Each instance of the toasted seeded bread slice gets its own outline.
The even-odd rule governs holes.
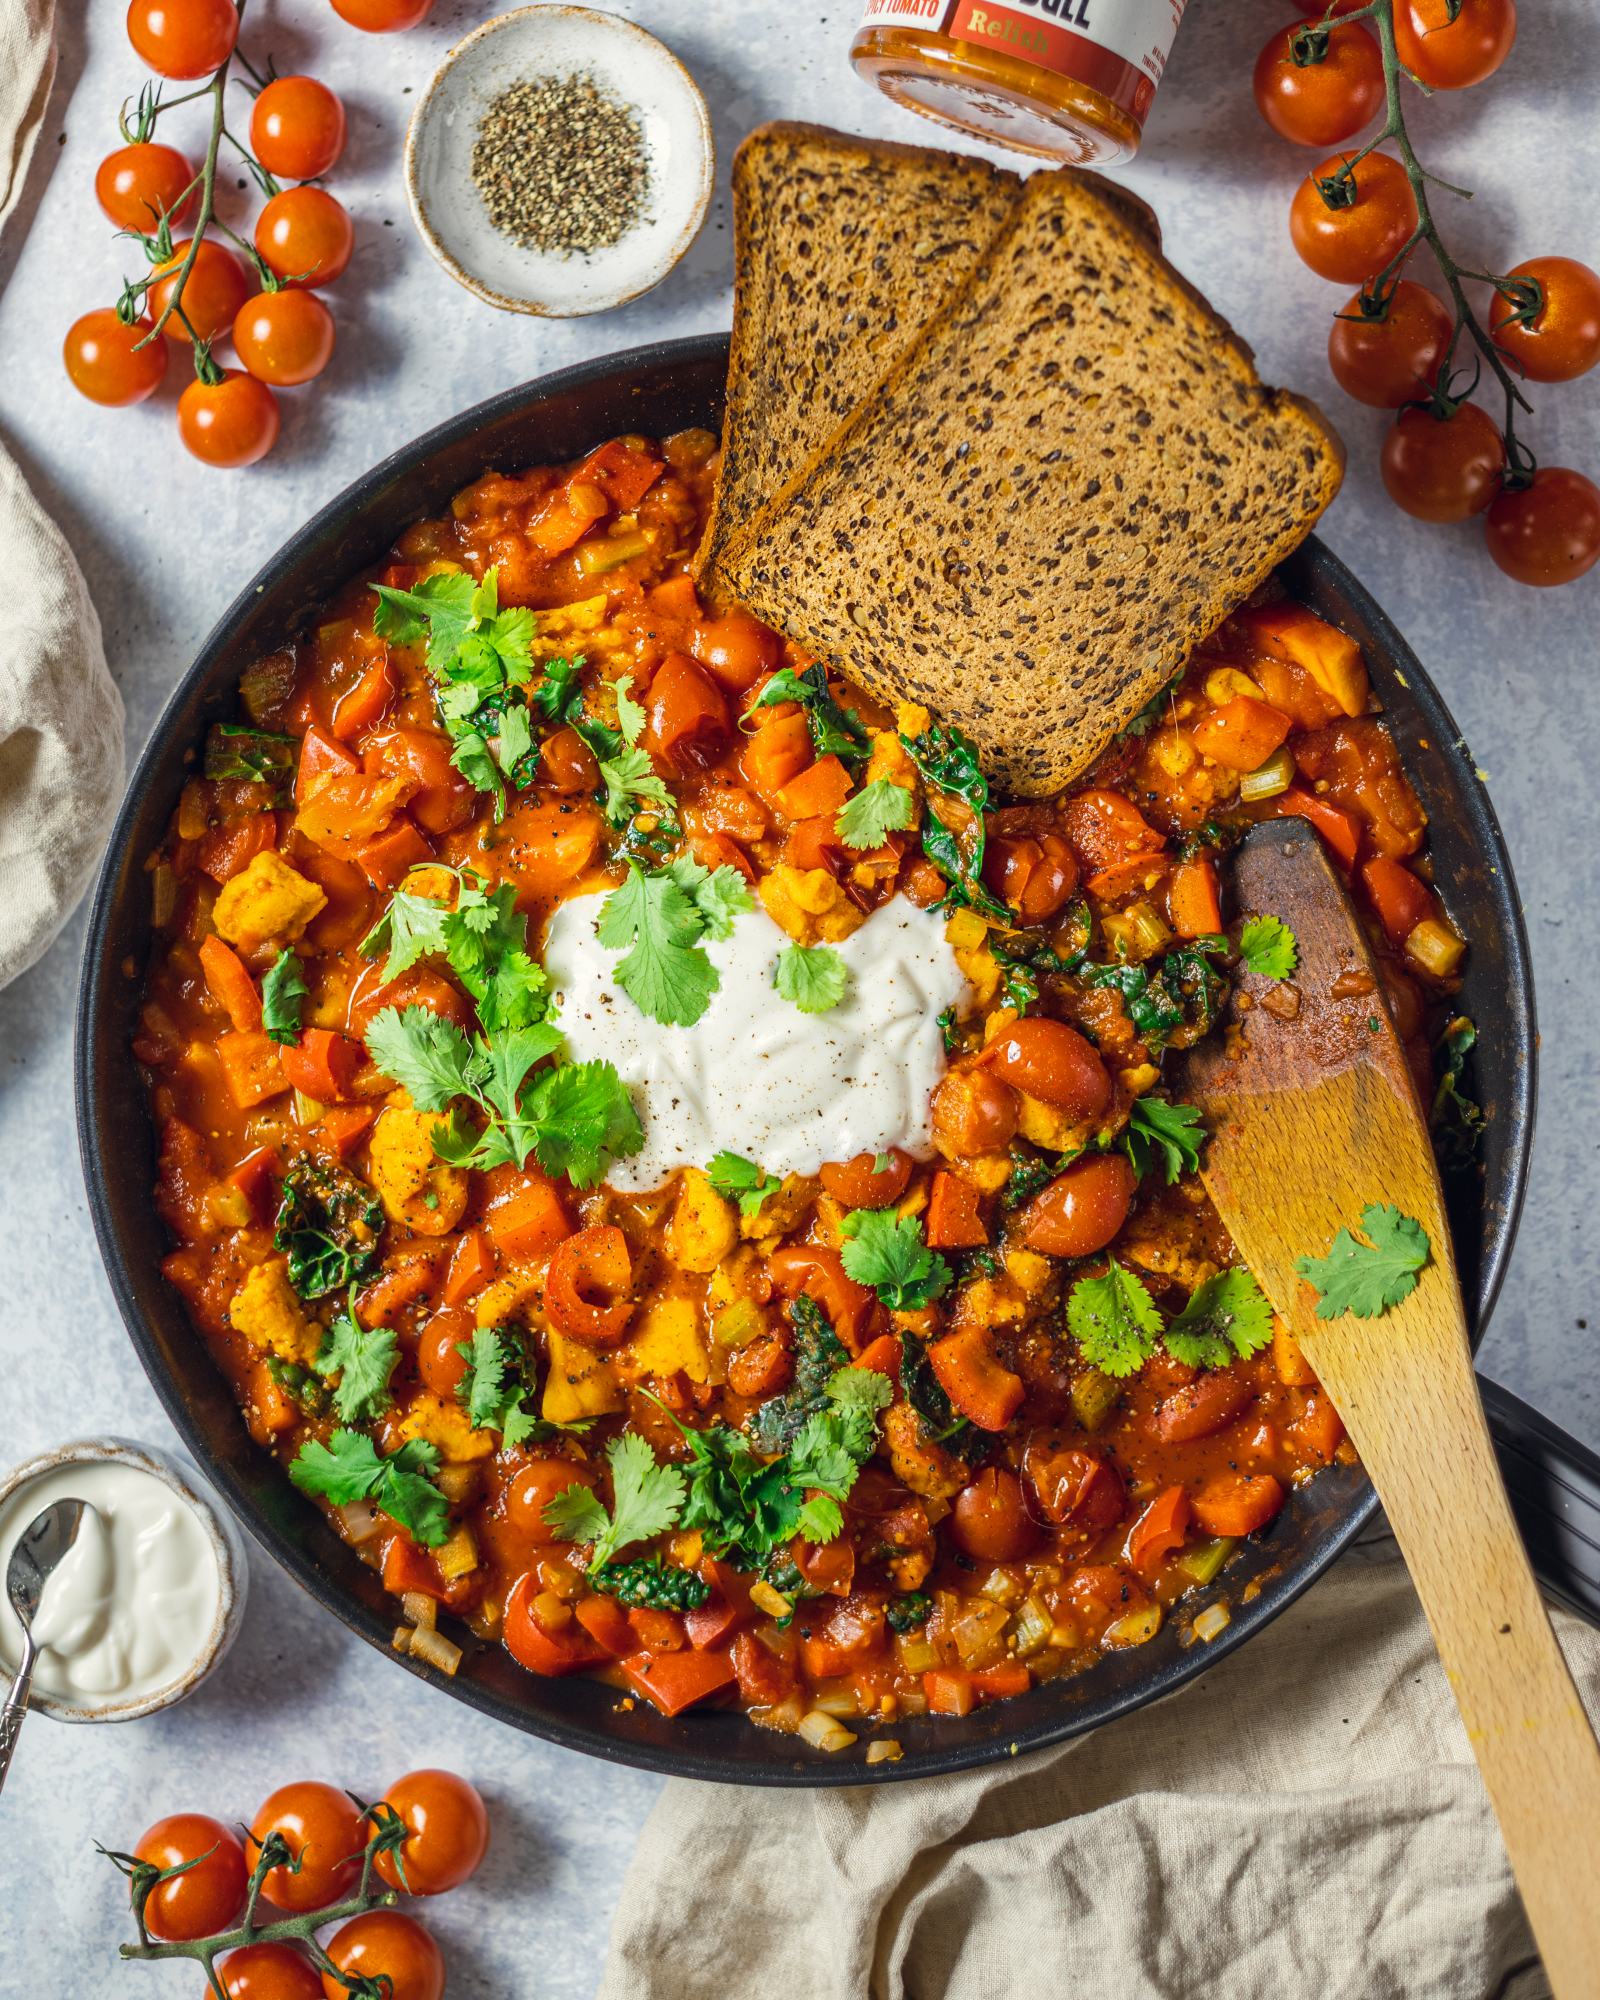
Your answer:
[[[1339,487],[1344,455],[1335,435],[1313,406],[1259,383],[1248,350],[1126,217],[1078,174],[1035,174],[965,289],[923,332],[759,528],[722,549],[713,583],[884,698],[915,697],[970,733],[1002,787],[1023,796],[1047,794],[1081,773],[1204,636],[1302,540]]]
[[[931,315],[961,286],[1012,207],[1019,177],[974,157],[865,139],[797,122],[758,127],[742,144],[734,161],[735,303],[722,458],[715,503],[695,566],[702,569],[794,477]]]

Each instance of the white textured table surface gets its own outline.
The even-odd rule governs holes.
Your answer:
[[[791,115],[937,143],[935,133],[854,80],[846,64],[854,0],[812,11],[785,0],[648,0],[619,9],[670,40],[711,99],[721,160],[713,216],[684,265],[655,293],[611,317],[562,325],[501,317],[456,288],[412,235],[398,165],[409,97],[447,46],[492,8],[447,0],[412,34],[366,38],[336,22],[323,0],[257,0],[249,45],[325,76],[349,105],[352,142],[332,184],[357,218],[357,253],[332,297],[340,349],[320,384],[286,396],[284,438],[272,459],[244,475],[206,471],[178,447],[168,391],[152,408],[104,413],[77,399],[59,371],[59,338],[72,316],[113,298],[124,259],[92,202],[91,174],[140,75],[123,39],[121,0],[62,0],[62,66],[25,200],[0,252],[0,432],[74,543],[92,584],[136,750],[198,642],[239,586],[297,525],[393,445],[495,391],[578,358],[728,323],[727,159],[749,126]],[[1296,160],[1259,125],[1247,96],[1250,60],[1284,10],[1273,0],[1195,0],[1131,182],[1158,206],[1171,254],[1255,345],[1264,374],[1323,398],[1351,445],[1350,477],[1325,533],[1409,636],[1485,767],[1517,870],[1533,945],[1544,1039],[1540,1134],[1521,1241],[1482,1359],[1490,1372],[1599,1445],[1600,1375],[1590,1328],[1600,1256],[1589,1200],[1597,1180],[1594,931],[1600,875],[1593,774],[1600,573],[1565,592],[1529,593],[1494,572],[1474,530],[1424,530],[1393,513],[1372,469],[1381,419],[1344,401],[1325,378],[1326,315],[1339,301],[1292,258],[1283,221]],[[0,1811],[0,1997],[73,1989],[193,1996],[198,1982],[179,1970],[113,1970],[119,1899],[91,1840],[127,1844],[157,1812],[189,1807],[238,1818],[276,1783],[305,1775],[371,1791],[419,1761],[449,1764],[480,1781],[495,1812],[495,1849],[476,1885],[438,1906],[455,1995],[567,1997],[592,1991],[617,1885],[657,1781],[557,1751],[479,1719],[362,1648],[258,1555],[246,1632],[228,1664],[201,1695],[169,1717],[104,1731],[29,1724]],[[0,999],[1,1462],[97,1429],[170,1442],[169,1428],[123,1337],[90,1235],[72,1127],[69,1042],[82,921]],[[1586,0],[1528,7],[1513,59],[1487,89],[1416,110],[1428,165],[1479,190],[1468,211],[1443,198],[1451,229],[1485,263],[1556,250],[1600,263],[1585,142],[1592,129],[1594,58]],[[1600,467],[1595,386],[1544,391],[1532,438],[1548,462]]]

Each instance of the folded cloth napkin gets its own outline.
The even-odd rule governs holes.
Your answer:
[[[105,839],[123,784],[123,709],[105,662],[100,627],[82,574],[62,534],[40,507],[12,460],[0,449],[0,547],[7,555],[7,589],[0,603],[0,910],[0,988],[40,957],[81,897]],[[53,0],[5,0],[0,6],[0,226],[17,205],[54,76]]]
[[[1388,1535],[1362,1544],[1265,1632],[1179,1694],[1052,1751],[947,1779],[809,1793],[669,1783],[647,1823],[625,1882],[598,2000],[900,2000],[1055,2000],[1286,2000],[1529,2000],[1549,1994],[1483,1786],[1403,1563]],[[1600,1713],[1600,1634],[1558,1612],[1556,1627],[1591,1714]]]

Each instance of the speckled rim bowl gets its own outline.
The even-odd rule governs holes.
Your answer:
[[[185,1460],[154,1447],[110,1435],[68,1442],[26,1460],[0,1478],[0,1508],[27,1483],[68,1464],[111,1463],[128,1464],[160,1481],[191,1507],[209,1539],[219,1570],[219,1602],[213,1625],[193,1666],[173,1681],[145,1696],[87,1706],[51,1694],[34,1683],[28,1709],[68,1723],[122,1722],[170,1708],[196,1690],[226,1656],[242,1624],[248,1589],[247,1544],[239,1526],[213,1489]],[[0,1587],[11,1550],[0,1547]],[[15,1664],[0,1660],[7,1681]]]
[[[711,122],[703,94],[678,58],[653,35],[617,16],[574,5],[535,5],[513,10],[486,22],[453,48],[432,78],[411,118],[403,160],[407,193],[416,226],[433,255],[459,283],[496,308],[543,317],[581,317],[628,303],[657,285],[684,255],[704,222],[711,198],[715,160]],[[559,256],[520,245],[493,225],[471,177],[471,156],[483,112],[499,91],[524,78],[589,72],[603,91],[637,109],[651,169],[644,215],[612,246],[584,255]]]

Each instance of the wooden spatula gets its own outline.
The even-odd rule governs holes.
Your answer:
[[[1234,856],[1231,888],[1238,913],[1279,916],[1298,938],[1299,967],[1286,987],[1241,973],[1237,1023],[1190,1053],[1181,1087],[1212,1128],[1203,1177],[1224,1224],[1333,1401],[1382,1500],[1420,1596],[1499,1822],[1545,1966],[1559,2000],[1592,2000],[1600,1991],[1600,1751],[1558,1647],[1512,1518],[1472,1373],[1466,1326],[1442,1195],[1425,1119],[1357,917],[1315,834],[1301,820],[1283,819],[1253,828]],[[1295,1270],[1300,1256],[1324,1256],[1341,1227],[1360,1234],[1363,1209],[1390,1203],[1425,1229],[1432,1254],[1409,1297],[1377,1318],[1316,1317],[1317,1296]]]

